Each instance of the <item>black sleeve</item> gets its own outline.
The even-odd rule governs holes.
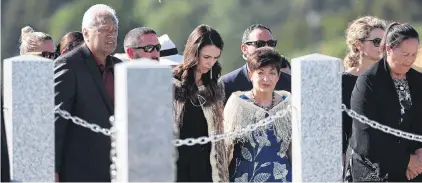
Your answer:
[[[409,112],[410,115],[408,116],[406,114],[404,118],[409,117],[410,119],[409,120],[411,124],[410,125],[410,133],[416,134],[418,135],[422,135],[422,114],[420,111],[422,108],[422,101],[420,97],[412,96],[413,97],[418,98],[418,100],[416,100],[417,103],[412,104],[412,106]],[[410,141],[409,144],[409,151],[413,153],[418,149],[422,148],[422,142],[414,141]],[[415,94],[421,94],[419,92]]]
[[[393,176],[404,176],[406,172],[410,158],[410,155],[405,148],[402,147],[396,142],[394,137],[379,130],[373,128],[355,119],[353,121],[353,129],[352,129],[358,138],[354,140],[354,148],[358,149],[357,152],[363,152],[367,155],[369,159],[380,163],[381,168],[385,170]],[[386,121],[380,121],[382,114],[377,112],[377,106],[375,96],[381,95],[373,91],[375,87],[369,76],[359,76],[352,94],[351,101],[351,108],[359,114],[363,115],[372,120],[374,120],[382,124],[386,124]],[[382,89],[377,88],[377,90],[382,91]]]
[[[56,106],[60,104],[60,109],[66,111],[70,113],[72,109],[74,102],[76,87],[76,77],[74,71],[69,66],[65,60],[65,58],[58,58],[60,59],[55,61],[55,66],[57,67],[61,65],[61,67],[55,70],[55,74],[59,74],[62,72],[66,72],[55,78],[55,84],[56,82],[55,91],[56,96],[55,99],[55,104]],[[55,162],[56,172],[60,173],[61,162],[63,158],[63,153],[64,145],[68,123],[68,120],[65,119],[56,114],[55,131]]]
[[[222,77],[221,79],[220,77],[220,82],[221,80],[224,84],[224,92],[225,94],[224,105],[226,104],[232,92],[232,85],[230,85],[226,78]]]
[[[349,117],[346,112],[343,112],[342,117],[342,147],[343,153],[346,153],[348,145],[348,139],[351,135],[352,123],[352,118]],[[344,75],[342,78],[342,103],[345,104],[348,109],[350,109],[350,101],[351,93],[353,89],[354,88],[349,86],[352,85],[349,80],[348,81]]]
[[[7,141],[5,130],[3,107],[3,94],[2,92],[1,101],[1,107],[2,111],[1,118],[1,182],[10,182],[10,166],[8,150]]]

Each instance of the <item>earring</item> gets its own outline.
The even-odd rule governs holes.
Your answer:
[[[212,69],[211,67],[210,73],[210,77],[212,80]]]

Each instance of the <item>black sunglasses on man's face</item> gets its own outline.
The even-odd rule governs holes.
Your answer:
[[[145,52],[150,53],[154,51],[154,49],[157,50],[158,53],[161,49],[161,45],[159,44],[155,45],[151,45],[141,46],[131,47],[134,49],[143,49]]]
[[[266,45],[270,47],[276,47],[277,43],[277,40],[271,40],[265,41],[260,40],[256,41],[250,41],[243,43],[247,45],[252,45],[258,48],[266,46]]]

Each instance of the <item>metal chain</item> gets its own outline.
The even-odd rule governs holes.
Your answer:
[[[66,111],[58,109],[56,109],[55,113],[58,114],[65,119],[70,120],[74,123],[83,127],[91,129],[92,131],[97,133],[101,133],[107,136],[110,136],[111,133],[109,129],[103,128],[96,124],[91,124],[80,118],[75,116],[75,117],[70,115],[70,113]]]
[[[206,137],[179,139],[174,140],[174,145],[177,147],[185,145],[190,146],[201,144],[201,145],[226,139],[231,138],[237,137],[249,132],[255,131],[257,128],[268,125],[274,121],[275,119],[284,117],[288,113],[292,110],[284,110],[278,112],[274,115],[266,118],[254,124],[249,125],[245,127],[235,131],[217,135]],[[116,163],[118,158],[116,148],[116,132],[114,116],[110,116],[110,122],[112,127],[109,129],[102,128],[95,124],[91,124],[78,117],[74,117],[70,115],[67,111],[56,109],[55,113],[59,114],[59,115],[65,119],[71,120],[75,124],[88,128],[97,133],[101,133],[107,136],[111,136],[111,143],[110,158],[111,162],[110,169],[111,182],[117,182],[117,165]],[[392,128],[369,119],[365,116],[357,114],[356,112],[352,110],[347,108],[343,103],[341,106],[341,110],[347,113],[350,117],[370,126],[371,127],[392,135],[406,139],[415,141],[422,142],[422,136],[406,132]]]
[[[117,182],[117,155],[116,144],[117,146],[116,139],[116,133],[115,120],[114,116],[111,116],[110,119],[111,126],[112,126],[110,130],[111,134],[110,136],[111,138],[111,143],[110,158],[111,162],[110,169],[111,182]]]
[[[273,122],[275,119],[284,117],[286,114],[290,112],[290,110],[284,110],[278,112],[274,115],[266,118],[254,124],[248,125],[244,128],[230,132],[222,134],[206,137],[193,138],[179,139],[174,140],[174,144],[176,147],[185,145],[187,146],[191,146],[199,144],[204,145],[202,144],[206,144],[210,142],[214,142],[226,139],[240,136],[248,132],[250,132],[254,131],[258,128],[264,126],[265,126]]]
[[[107,136],[110,136],[111,140],[110,159],[111,160],[110,171],[111,182],[116,182],[117,172],[117,166],[116,164],[117,160],[116,139],[116,132],[114,116],[111,116],[109,120],[111,125],[111,129],[101,128],[99,125],[95,124],[91,124],[80,118],[75,116],[71,116],[69,112],[62,110],[58,109],[54,112],[58,114],[65,119],[70,120],[74,123],[83,127],[91,129],[92,131],[97,133],[101,133]]]
[[[354,111],[350,109],[349,109],[343,104],[342,103],[341,109],[347,113],[350,117],[359,121],[370,126],[371,127],[380,130],[384,132],[392,135],[410,140],[421,142],[422,142],[422,136],[406,132],[383,125],[375,121],[368,119],[366,116],[360,115]]]

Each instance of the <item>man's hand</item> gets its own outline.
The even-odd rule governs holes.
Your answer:
[[[55,173],[55,182],[59,182],[59,174],[57,173]]]

